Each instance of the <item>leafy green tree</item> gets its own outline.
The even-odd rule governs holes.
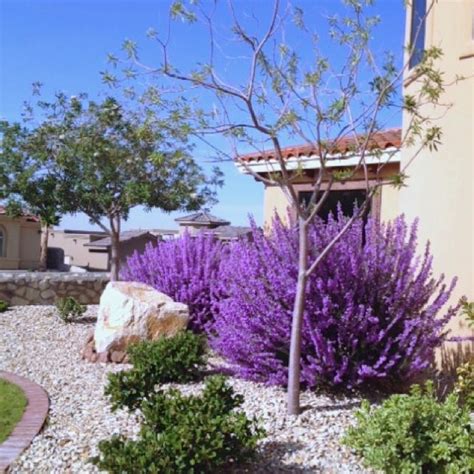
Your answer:
[[[101,102],[90,101],[85,94],[69,98],[60,92],[52,102],[39,101],[37,105],[42,112],[41,125],[42,134],[38,134],[36,146],[42,150],[47,158],[48,166],[47,176],[57,184],[62,211],[70,213],[82,212],[88,216],[91,222],[103,229],[111,237],[111,280],[117,280],[119,276],[120,256],[120,235],[122,221],[127,219],[132,208],[141,205],[148,209],[159,208],[167,212],[179,209],[195,211],[215,198],[215,185],[221,184],[221,175],[218,169],[214,169],[213,175],[208,178],[190,154],[191,148],[187,140],[187,128],[176,115],[160,117],[157,113],[141,108],[139,104],[132,110],[110,96]]]
[[[309,277],[356,220],[363,217],[376,193],[385,185],[404,186],[406,177],[406,167],[388,178],[385,172],[398,150],[378,150],[375,146],[378,132],[383,132],[403,110],[407,113],[401,145],[411,148],[414,160],[422,147],[436,148],[441,138],[441,130],[425,105],[443,106],[441,99],[446,83],[436,64],[442,53],[438,47],[427,48],[409,76],[416,85],[413,94],[402,96],[404,75],[415,48],[410,46],[401,68],[397,66],[394,53],[380,51],[380,45],[374,44],[373,33],[381,19],[370,10],[375,0],[343,0],[339,15],[331,15],[323,27],[316,17],[320,13],[317,2],[301,9],[284,0],[261,2],[259,6],[267,9],[268,15],[248,11],[231,0],[227,3],[175,0],[170,3],[170,24],[163,35],[150,28],[148,35],[161,52],[160,62],[154,63],[141,58],[137,44],[131,40],[124,41],[122,56],[109,55],[111,68],[102,75],[106,83],[132,91],[137,77],[143,74],[155,80],[144,96],[151,106],[161,90],[180,84],[192,107],[189,114],[196,136],[210,142],[222,159],[233,160],[239,157],[239,149],[265,155],[270,147],[272,159],[266,172],[256,173],[246,161],[239,160],[237,164],[266,185],[280,187],[285,193],[297,219],[299,234],[299,266],[289,354],[288,413],[299,414],[301,339],[306,288]],[[367,197],[344,227],[312,261],[309,257],[308,229],[327,199],[335,183],[344,183],[356,177],[363,180]],[[189,23],[193,38],[207,38],[209,47],[195,61],[195,66],[185,70],[174,55],[174,46],[178,38],[183,42],[188,36],[174,30],[175,19],[178,29]],[[286,143],[291,144],[305,143],[319,161],[318,169],[308,172],[303,161],[296,157],[290,167],[282,150]],[[303,202],[299,197],[298,184],[303,179],[312,184],[311,197]],[[339,161],[352,157],[355,161],[346,167],[334,167],[331,163],[336,154]],[[213,133],[228,138],[228,147],[224,149],[217,140],[211,142]],[[235,70],[228,66],[238,60]],[[426,14],[432,9],[429,3]]]
[[[38,143],[38,139],[43,133],[42,128],[29,129],[17,123],[2,121],[0,125],[0,199],[6,202],[7,214],[13,217],[19,217],[26,210],[39,218],[41,223],[41,237],[39,270],[47,270],[47,253],[49,228],[59,223],[61,215],[63,214],[57,181],[54,175],[48,173],[48,156],[45,150]]]

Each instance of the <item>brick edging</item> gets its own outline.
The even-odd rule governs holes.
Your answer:
[[[30,444],[34,438],[40,431],[43,426],[47,416],[49,408],[49,399],[45,390],[37,384],[25,378],[12,373],[0,370],[0,378],[16,385],[23,391],[28,401],[28,403],[21,419],[7,439],[0,446],[0,473],[5,471]]]

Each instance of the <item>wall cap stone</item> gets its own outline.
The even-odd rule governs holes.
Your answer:
[[[49,281],[74,281],[78,280],[89,281],[98,281],[96,280],[108,281],[110,277],[108,272],[90,272],[86,273],[58,272],[19,272],[2,270],[0,273],[0,282],[9,282],[13,281],[17,282],[21,279],[32,281],[43,281],[47,279]]]

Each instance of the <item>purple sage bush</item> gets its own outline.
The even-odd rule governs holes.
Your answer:
[[[120,276],[125,280],[145,283],[168,295],[176,301],[187,304],[190,311],[190,317],[189,328],[195,332],[204,332],[205,327],[212,321],[212,303],[211,292],[218,276],[220,259],[224,248],[221,242],[209,235],[200,234],[195,237],[186,232],[184,235],[172,240],[160,242],[156,245],[148,244],[142,255],[136,252],[127,260],[127,265]]]
[[[302,382],[308,387],[357,388],[375,383],[406,382],[426,369],[433,360],[434,350],[445,338],[445,326],[457,308],[442,310],[454,287],[455,281],[445,285],[443,276],[435,279],[432,275],[432,258],[428,244],[422,256],[417,253],[417,224],[409,226],[402,216],[390,224],[380,224],[370,218],[366,225],[359,221],[343,236],[308,280],[302,335]],[[283,385],[287,383],[291,321],[297,276],[298,232],[296,228],[286,228],[280,221],[275,220],[272,234],[267,237],[253,224],[253,239],[234,243],[221,265],[218,294],[215,303],[218,313],[210,335],[212,346],[232,364],[239,376],[256,381]],[[337,220],[330,218],[327,224],[319,220],[312,225],[309,234],[311,260],[319,253],[347,221],[340,214]]]

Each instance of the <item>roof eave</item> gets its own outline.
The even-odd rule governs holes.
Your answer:
[[[248,162],[236,161],[236,165],[240,172],[244,174],[258,173],[273,173],[281,171],[281,167],[278,160],[273,159],[271,160],[247,161]],[[321,165],[319,157],[314,154],[309,156],[290,157],[285,160],[286,169],[290,171],[298,169],[320,169]],[[399,163],[401,154],[399,148],[388,148],[381,152],[368,154],[365,159],[365,163],[369,165],[389,163]],[[326,168],[349,167],[356,166],[360,161],[360,155],[354,155],[348,156],[339,154],[328,157],[326,164]]]

